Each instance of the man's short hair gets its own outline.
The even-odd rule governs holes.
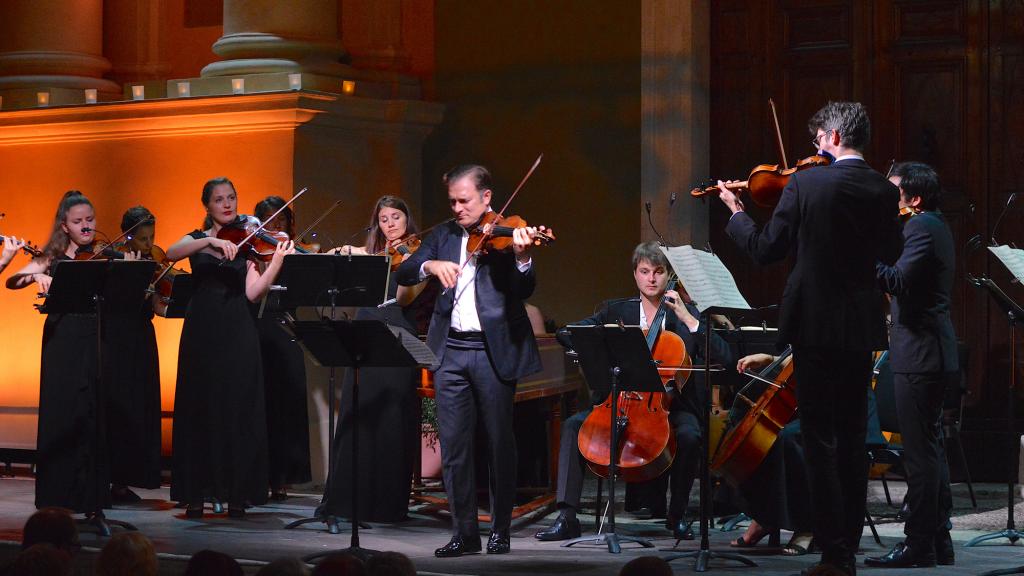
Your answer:
[[[632,267],[635,271],[641,261],[646,261],[656,266],[661,266],[667,269],[670,267],[668,260],[660,248],[660,244],[654,240],[637,245],[633,252],[632,259]]]
[[[442,182],[447,186],[467,176],[471,177],[477,190],[481,192],[491,189],[492,183],[491,175],[487,168],[481,165],[475,164],[461,164],[453,168],[443,175]]]
[[[840,102],[830,101],[813,115],[808,122],[808,127],[812,136],[816,136],[819,129],[827,133],[836,131],[841,137],[841,145],[862,152],[870,141],[871,135],[870,123],[865,106],[858,102]]]
[[[905,198],[910,199],[917,197],[921,198],[920,208],[929,211],[937,209],[941,199],[941,188],[938,176],[933,167],[921,162],[904,162],[894,165],[891,175],[900,178],[900,187]]]

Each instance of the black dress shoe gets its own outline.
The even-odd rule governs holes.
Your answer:
[[[486,548],[488,554],[506,554],[510,552],[510,539],[507,533],[503,534],[498,532],[492,532],[489,538]]]
[[[464,554],[477,553],[481,552],[481,546],[478,538],[473,538],[465,541],[461,536],[453,536],[449,543],[442,547],[435,550],[435,556],[441,558],[454,557],[458,557]]]
[[[937,535],[934,540],[936,559],[936,564],[946,566],[950,566],[955,564],[955,558],[952,540],[948,530]]]
[[[667,528],[671,530],[674,537],[678,540],[693,540],[695,537],[692,527],[693,522],[684,520],[683,519],[675,520],[670,519],[667,524]]]
[[[816,576],[822,574],[834,574],[839,573],[846,574],[850,576],[856,576],[856,565],[855,560],[843,563],[837,563],[821,562],[804,569],[800,571],[800,576]]]
[[[202,518],[204,513],[203,506],[202,504],[191,504],[186,507],[185,514],[186,518],[195,519]]]
[[[910,546],[905,542],[899,542],[891,551],[885,555],[880,557],[869,557],[865,558],[865,564],[869,566],[895,568],[926,567],[934,567],[936,564],[936,555],[934,550],[930,549],[924,549]]]
[[[581,536],[581,526],[579,520],[575,517],[569,518],[562,514],[557,518],[552,526],[535,534],[535,538],[542,541],[555,541],[566,540],[579,537]]]

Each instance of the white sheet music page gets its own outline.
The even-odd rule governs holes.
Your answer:
[[[988,248],[1006,267],[1018,281],[1024,281],[1024,250],[1011,248],[1009,245],[1002,245]]]
[[[734,279],[730,272],[717,256],[709,252],[695,249],[688,245],[674,247],[661,247],[681,282],[701,312],[712,307],[747,309],[752,308],[739,291]]]

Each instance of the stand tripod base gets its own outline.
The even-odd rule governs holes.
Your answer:
[[[303,561],[309,563],[317,559],[336,554],[344,554],[354,556],[365,562],[370,557],[374,555],[380,554],[380,551],[376,550],[362,548],[358,546],[351,546],[347,548],[320,552],[301,557]]]
[[[667,563],[677,559],[686,558],[695,558],[694,570],[697,572],[703,572],[707,571],[708,562],[712,559],[717,558],[736,561],[751,567],[757,567],[757,564],[748,558],[738,554],[730,553],[717,552],[707,549],[701,549],[693,551],[671,555],[663,558]]]
[[[346,521],[333,515],[321,515],[312,517],[304,518],[294,521],[284,526],[284,529],[293,529],[307,524],[316,523],[324,523],[327,527],[327,531],[331,534],[338,534],[342,531],[339,525]],[[363,529],[371,529],[371,525],[361,522],[357,525]]]
[[[110,527],[112,526],[119,527],[127,531],[138,531],[137,527],[127,522],[109,519],[105,517],[103,511],[86,514],[85,518],[76,520],[76,525],[83,527],[90,527],[95,529],[101,537],[110,537],[112,533]]]
[[[1011,544],[1015,544],[1019,540],[1024,539],[1024,532],[1009,528],[998,532],[987,534],[976,537],[967,543],[964,547],[971,547],[985,541],[1003,538],[1007,538]]]
[[[637,537],[619,535],[614,532],[609,532],[591,536],[584,536],[572,539],[560,545],[563,547],[569,547],[576,544],[583,543],[600,543],[607,544],[609,553],[618,554],[621,552],[621,544],[628,542],[638,543],[645,548],[653,548],[654,546],[649,540]]]

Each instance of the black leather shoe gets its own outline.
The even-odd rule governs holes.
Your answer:
[[[948,531],[936,535],[934,541],[936,560],[936,564],[944,566],[950,566],[955,564],[955,558],[952,540]]]
[[[865,558],[865,564],[869,566],[895,568],[926,567],[934,567],[936,564],[936,555],[934,550],[930,549],[923,549],[909,546],[906,542],[899,542],[891,551],[885,555],[880,557],[869,557]]]
[[[678,540],[694,540],[695,536],[692,527],[693,522],[684,520],[683,519],[675,520],[670,519],[666,526],[672,531],[673,536]]]
[[[510,552],[510,539],[507,533],[503,534],[498,532],[492,532],[489,538],[486,548],[488,554],[506,554]]]
[[[555,541],[566,540],[579,537],[581,536],[581,526],[579,521],[576,517],[568,518],[564,514],[560,514],[552,526],[535,534],[535,538],[542,541]]]
[[[481,549],[480,543],[478,538],[468,540],[464,540],[461,536],[453,536],[449,543],[442,547],[435,550],[435,556],[440,558],[457,557],[471,553],[479,553]]]
[[[842,573],[851,576],[856,576],[856,566],[855,561],[848,561],[850,562],[838,563],[821,562],[804,569],[800,571],[800,576],[813,576],[819,574],[829,574]]]

